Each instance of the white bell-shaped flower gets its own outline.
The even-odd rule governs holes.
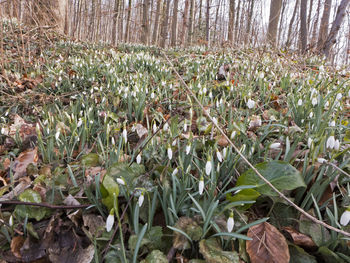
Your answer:
[[[216,152],[217,158],[221,164],[222,160],[223,162],[223,157],[220,151],[217,150]]]
[[[199,191],[199,194],[202,195],[204,190],[204,178],[202,177],[201,176],[198,187]]]
[[[110,232],[114,224],[114,209],[111,209],[109,216],[107,217],[106,224],[106,231],[109,232]]]
[[[247,106],[250,110],[251,109],[254,108],[255,104],[255,101],[250,99],[248,99]]]
[[[143,191],[139,197],[138,202],[138,206],[141,207],[144,201],[144,194]]]
[[[348,225],[348,224],[350,221],[350,214],[349,207],[346,211],[345,210],[341,216],[340,220],[340,224],[344,226]]]
[[[327,140],[326,144],[326,148],[333,149],[335,145],[335,139],[333,135],[331,135]]]
[[[210,175],[211,170],[212,168],[212,164],[210,159],[208,159],[206,163],[205,170],[206,174],[209,175]]]
[[[234,225],[234,217],[233,212],[231,212],[229,217],[227,221],[227,228],[228,232],[232,232]]]
[[[142,163],[141,162],[141,154],[138,154],[136,158],[137,165],[138,164]]]
[[[171,160],[173,156],[173,154],[172,150],[170,146],[168,146],[167,151],[168,156],[169,160]]]

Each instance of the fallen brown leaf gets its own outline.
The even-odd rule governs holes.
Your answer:
[[[294,243],[294,244],[307,248],[315,248],[316,246],[316,245],[312,239],[308,236],[297,231],[291,227],[284,227],[283,230],[287,232],[291,237]]]
[[[37,146],[33,149],[29,149],[21,153],[16,159],[14,163],[13,170],[14,168],[14,178],[15,180],[19,178],[24,176],[26,173],[26,169],[28,165],[32,163],[36,164],[38,160]]]
[[[23,245],[25,240],[24,239],[22,236],[16,236],[12,238],[11,243],[11,251],[17,258],[21,258],[21,256],[20,249],[21,249]]]

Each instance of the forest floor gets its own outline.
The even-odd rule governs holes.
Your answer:
[[[267,49],[211,50],[202,47],[162,50],[155,47],[122,44],[117,47],[72,41],[43,28],[28,28],[7,20],[1,22],[0,130],[0,262],[141,262],[350,262],[349,233],[350,207],[350,93],[349,72],[329,68],[317,57],[304,58]]]

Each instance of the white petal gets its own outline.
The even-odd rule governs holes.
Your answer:
[[[139,207],[141,207],[143,203],[144,199],[144,194],[143,193],[139,196],[138,203]]]
[[[106,224],[106,231],[109,232],[110,232],[114,224],[114,215],[112,214],[111,216],[111,214],[107,217]]]
[[[127,131],[125,128],[123,131],[123,137],[126,144],[127,142]]]
[[[13,216],[11,215],[9,219],[9,226],[12,227],[13,225]]]
[[[171,160],[173,155],[172,150],[170,147],[167,149],[167,152],[169,160]]]
[[[188,155],[191,149],[191,145],[187,145],[186,148],[186,155]]]
[[[340,142],[337,138],[337,140],[335,140],[334,149],[338,151],[340,148]]]
[[[216,152],[217,157],[220,163],[221,161],[222,163],[223,159],[222,155],[220,151],[216,151]]]
[[[255,104],[255,101],[254,101],[250,99],[248,99],[247,106],[250,110],[251,109],[254,108]]]
[[[206,165],[205,170],[207,175],[211,175],[210,174],[212,167],[211,161],[208,160],[206,163]]]
[[[279,143],[272,143],[269,148],[272,149],[276,149],[280,148],[281,144]]]
[[[172,176],[175,176],[178,172],[178,168],[175,168],[173,171]]]
[[[348,224],[350,220],[350,211],[346,210],[341,216],[340,220],[340,224],[344,226],[348,225]]]
[[[307,141],[308,148],[312,148],[311,147],[313,140],[310,138],[308,138],[308,143]]]
[[[333,135],[331,136],[327,139],[326,148],[328,148],[333,149],[335,144],[335,139]]]
[[[317,162],[322,164],[323,163],[327,162],[327,160],[323,158],[317,158]]]
[[[297,106],[302,106],[303,103],[301,99],[299,99],[297,104],[299,105]]]
[[[141,156],[139,153],[136,158],[137,165],[138,164],[140,164],[141,160]]]
[[[234,225],[234,218],[230,216],[228,219],[227,224],[227,228],[228,232],[232,232]]]
[[[199,189],[199,194],[202,195],[204,188],[204,181],[202,180],[199,181],[199,187],[198,185]]]
[[[125,181],[121,178],[117,178],[117,183],[121,185],[125,185]]]

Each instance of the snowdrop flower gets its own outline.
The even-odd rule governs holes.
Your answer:
[[[108,217],[107,216],[106,225],[106,231],[109,232],[110,232],[114,224],[114,209],[112,208]]]
[[[112,146],[113,145],[115,145],[115,140],[113,136],[111,139]]]
[[[138,154],[136,158],[137,165],[138,164],[142,163],[141,162],[141,154]]]
[[[125,185],[126,184],[124,179],[122,178],[117,178],[117,183],[121,185]]]
[[[153,133],[156,133],[157,129],[157,126],[154,122],[153,127]]]
[[[58,140],[60,135],[60,130],[59,128],[55,135],[55,139]]]
[[[279,143],[273,143],[268,147],[271,149],[276,149],[280,148],[281,144]]]
[[[207,175],[211,175],[210,174],[212,167],[211,159],[209,158],[206,163],[205,170],[205,171]]]
[[[309,149],[310,147],[311,149],[311,146],[313,141],[309,136],[307,144]]]
[[[334,121],[330,121],[329,124],[330,127],[335,127],[335,121],[333,120]]]
[[[218,123],[216,118],[214,117],[212,118],[213,120],[214,125],[218,125],[216,124]]]
[[[334,148],[337,152],[340,148],[340,141],[337,139],[336,139],[334,144]]]
[[[138,202],[138,206],[141,207],[144,201],[144,194],[143,191],[139,197]]]
[[[312,118],[313,116],[313,112],[310,112],[309,117]]]
[[[326,101],[325,105],[324,106],[325,108],[329,107],[329,101]]]
[[[13,225],[13,216],[12,213],[9,219],[9,226],[12,227]]]
[[[340,94],[339,92],[336,96],[336,100],[341,100],[342,96],[341,92]]]
[[[191,149],[191,145],[189,144],[187,145],[186,146],[186,151],[185,149],[186,155],[188,155]]]
[[[302,106],[303,102],[302,103],[302,99],[299,99],[297,104],[298,106]]]
[[[227,148],[225,147],[222,152],[223,158],[225,158],[227,154]]]
[[[164,131],[167,131],[169,128],[169,126],[167,122],[166,122],[163,127]]]
[[[317,162],[321,164],[325,163],[328,161],[326,159],[322,158],[317,158]]]
[[[172,176],[175,176],[178,172],[178,168],[175,168],[172,173]]]
[[[184,132],[187,132],[187,124],[185,120],[184,125],[184,129],[183,127]]]
[[[176,138],[172,143],[172,146],[175,146],[177,141],[176,142]]]
[[[216,153],[218,159],[220,163],[224,160],[223,159],[221,152],[217,150]]]
[[[170,144],[167,149],[167,152],[169,160],[171,160],[173,155],[172,148],[171,150]]]
[[[79,118],[79,120],[77,124],[77,127],[80,127],[81,126],[83,122],[81,118]]]
[[[255,101],[254,101],[250,99],[248,99],[247,106],[250,110],[251,109],[254,108],[255,104]]]
[[[344,226],[348,225],[348,224],[350,221],[350,208],[347,208],[347,210],[345,210],[341,216],[340,220],[340,224]]]
[[[312,100],[312,104],[313,106],[317,105],[318,102],[316,97],[313,97]]]
[[[235,131],[234,130],[231,134],[230,139],[233,140],[236,135],[237,132]]]
[[[326,148],[333,149],[335,145],[335,139],[333,135],[331,135],[327,140],[326,144]]]
[[[202,195],[204,190],[204,179],[202,175],[200,178],[200,179],[198,187],[199,187],[199,194]]]
[[[127,132],[126,128],[124,128],[122,133],[125,143],[127,143]]]
[[[227,221],[227,228],[228,232],[232,232],[234,225],[234,216],[232,210],[230,214],[230,215]]]

